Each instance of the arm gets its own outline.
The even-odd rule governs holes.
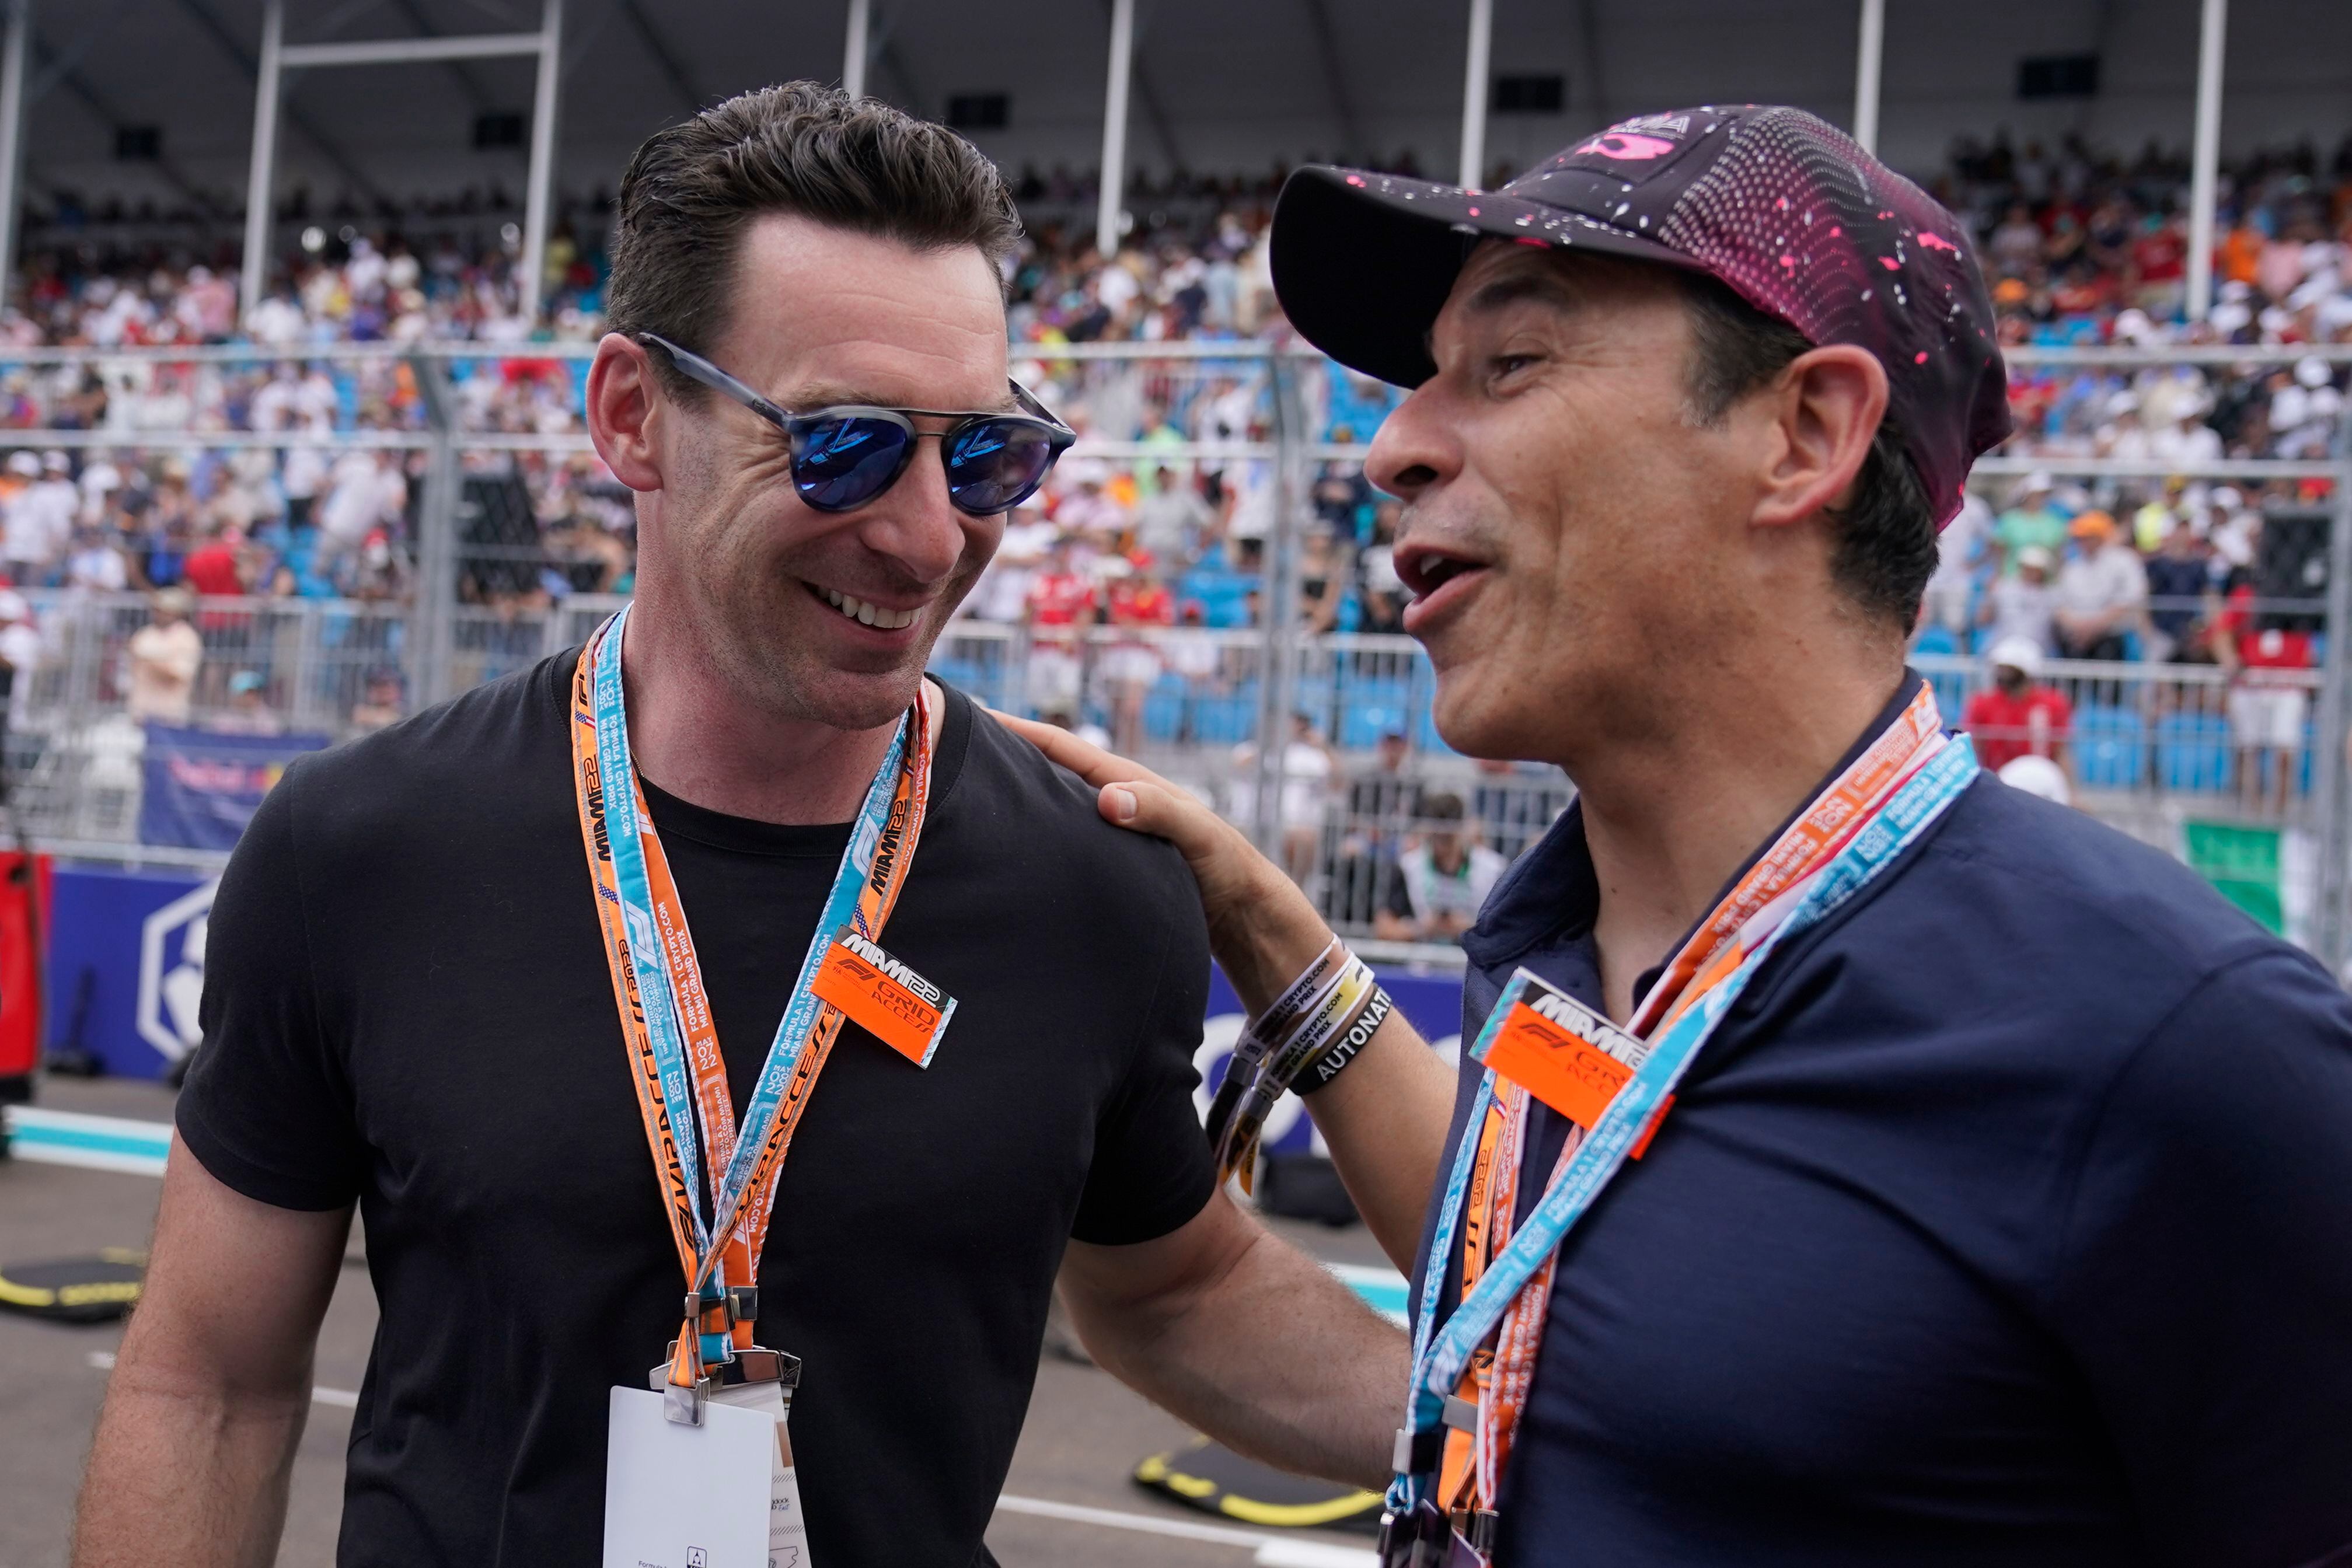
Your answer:
[[[294,1450],[308,1413],[313,1343],[340,1269],[351,1210],[307,1212],[275,1207],[244,1197],[208,1173],[175,1136],[166,1168],[151,1266],[108,1390],[83,1486],[71,1561],[75,1568],[129,1568],[166,1562],[186,1568],[265,1568],[275,1560]]]
[[[1284,1469],[1377,1489],[1388,1479],[1391,1434],[1408,1371],[1405,1338],[1311,1258],[1271,1235],[1219,1191],[1195,1218],[1164,1238],[1120,1247],[1071,1242],[1059,1279],[1062,1296],[1089,1354],[1131,1387],[1234,1449]]]
[[[1201,889],[1213,955],[1246,1009],[1258,1013],[1330,942],[1332,933],[1303,893],[1233,827],[1187,793],[1149,772],[1052,727],[998,715],[999,720],[1102,791],[1098,809],[1114,825],[1169,838],[1183,854]],[[1346,1071],[1305,1101],[1350,1196],[1390,1260],[1409,1274],[1417,1256],[1424,1215],[1444,1157],[1454,1094],[1454,1074],[1395,1009]]]

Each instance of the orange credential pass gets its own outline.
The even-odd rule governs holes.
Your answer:
[[[933,984],[848,927],[844,927],[827,951],[812,986],[813,993],[919,1066],[927,1067],[953,1013],[956,1002]]]
[[[1489,1046],[1484,1061],[1489,1068],[1517,1082],[1550,1107],[1590,1133],[1634,1070],[1540,1015],[1524,1002],[1517,1002]]]

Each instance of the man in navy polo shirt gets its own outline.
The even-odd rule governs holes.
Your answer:
[[[1307,1101],[1369,1224],[1415,1280],[1421,1343],[1442,1340],[1465,1304],[1465,1204],[1512,1234],[1560,1232],[1517,1362],[1505,1317],[1496,1368],[1444,1406],[1470,1479],[1438,1473],[1429,1400],[1408,1419],[1394,1500],[1428,1498],[1502,1564],[2195,1564],[2206,1568],[2352,1563],[2352,1005],[2317,964],[2256,927],[2167,856],[1982,774],[1904,663],[1906,643],[1969,462],[2007,432],[2003,371],[1964,226],[1827,125],[1790,109],[1696,108],[1621,123],[1491,194],[1345,170],[1301,170],[1276,208],[1271,260],[1289,319],[1341,363],[1414,389],[1380,431],[1366,473],[1407,505],[1395,558],[1437,674],[1436,725],[1458,751],[1559,763],[1580,800],[1499,884],[1468,936],[1464,1038],[1475,1039],[1520,969],[1610,1021],[1586,1031],[1624,1061],[1663,1061],[1699,1039],[1637,1161],[1610,1141],[1650,1066],[1580,1123],[1498,1080],[1524,1142],[1486,1166],[1487,1070],[1465,1052],[1457,1092],[1398,1015]],[[1307,902],[1210,814],[1137,768],[1054,740],[1102,789],[1105,816],[1178,841],[1201,883],[1219,959],[1256,1013],[1330,940]],[[1551,1189],[1563,1149],[1604,1178],[1589,1202]],[[1445,1561],[1406,1521],[1391,1561]],[[1507,1214],[1486,1178],[1507,1165],[1519,1178]]]

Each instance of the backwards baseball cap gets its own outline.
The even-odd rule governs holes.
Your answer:
[[[1568,149],[1495,193],[1328,166],[1302,166],[1284,185],[1273,222],[1269,258],[1277,296],[1292,325],[1340,363],[1399,385],[1416,386],[1435,372],[1426,337],[1471,250],[1486,237],[1654,262],[1717,278],[1758,309],[1789,323],[1813,344],[1855,343],[1877,356],[1889,376],[1892,413],[1940,525],[1958,511],[1970,463],[2010,434],[2005,371],[1994,339],[1994,319],[1965,224],[1823,120],[1793,108],[1754,105],[1680,110],[1628,120]]]

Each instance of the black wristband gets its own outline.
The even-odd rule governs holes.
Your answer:
[[[1383,988],[1375,985],[1366,1004],[1349,1026],[1339,1032],[1317,1056],[1300,1066],[1289,1087],[1302,1096],[1315,1092],[1328,1083],[1354,1060],[1391,1013],[1394,1003]]]

